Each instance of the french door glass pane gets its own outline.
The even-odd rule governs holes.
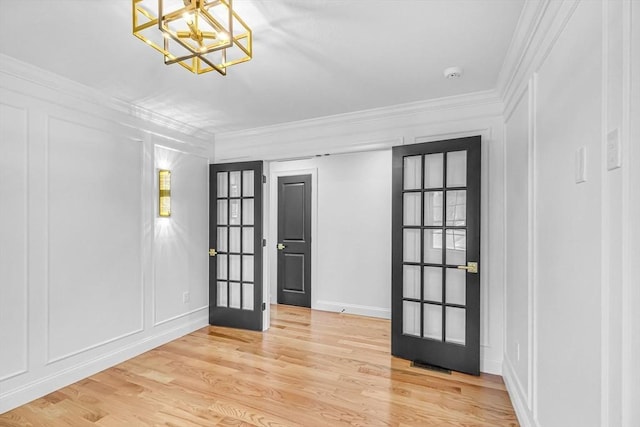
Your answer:
[[[240,281],[240,255],[229,255],[229,279],[232,280]]]
[[[446,341],[464,345],[465,343],[465,309],[454,307],[446,307]]]
[[[446,302],[450,304],[465,305],[466,303],[466,271],[464,270],[452,268],[446,268]]]
[[[230,192],[229,196],[232,197],[240,197],[240,171],[232,171],[234,172],[230,172],[229,176],[230,182]]]
[[[466,226],[466,190],[458,190],[454,191],[446,191],[446,226]]]
[[[420,336],[420,303],[416,302],[408,301],[403,301],[403,333],[409,335]]]
[[[242,255],[242,280],[252,282],[254,281],[254,257],[251,255]]]
[[[228,239],[228,235],[227,228],[225,227],[218,227],[217,230],[217,251],[220,252],[227,252],[228,248],[227,239]]]
[[[243,299],[242,304],[242,309],[247,310],[253,310],[254,306],[253,284],[243,283],[242,286],[243,291],[242,298]]]
[[[217,197],[219,198],[223,198],[228,197],[228,192],[227,194],[228,186],[228,173],[226,172],[218,172],[217,175]]]
[[[430,154],[425,156],[425,182],[424,189],[435,188],[443,188],[443,170],[443,153],[438,153],[436,154]]]
[[[243,172],[243,184],[242,197],[254,197],[254,170],[248,170]]]
[[[405,298],[420,299],[420,267],[411,265],[403,265],[403,297]]]
[[[458,151],[456,152],[451,152],[447,153],[447,187],[465,187],[467,183],[467,178],[466,174],[467,168],[467,155],[466,151]]]
[[[435,229],[424,229],[424,263],[438,264],[442,264],[442,230]]]
[[[405,229],[403,232],[403,252],[404,262],[420,262],[420,229]]]
[[[403,224],[406,226],[417,226],[421,225],[420,222],[421,209],[420,202],[420,193],[405,193],[403,197],[404,197],[404,207],[403,211],[404,219]]]
[[[233,199],[229,201],[230,203],[230,219],[229,223],[232,225],[239,225],[240,223],[240,200],[238,199]]]
[[[227,255],[221,255],[219,254],[216,256],[217,260],[217,279],[227,279]]]
[[[229,287],[230,285],[229,294],[229,307],[232,308],[239,308],[241,307],[240,294],[240,283],[229,282]]]
[[[227,283],[225,282],[217,282],[217,298],[216,305],[219,307],[227,307],[228,302],[227,301]]]
[[[425,192],[424,221],[424,226],[442,226],[443,206],[443,191],[432,191],[430,192]]]
[[[424,310],[424,337],[438,340],[442,340],[442,306],[433,304],[423,304]]]
[[[254,231],[253,227],[242,227],[242,235],[243,253],[250,253],[248,254],[254,253]]]
[[[421,162],[422,156],[412,156],[410,157],[404,157],[404,190],[417,189],[421,188],[421,178],[422,170]]]
[[[229,252],[239,253],[240,251],[240,231],[241,231],[239,227],[230,227],[229,232]]]
[[[424,266],[424,300],[427,300],[437,302],[442,302],[442,267],[436,267]]]
[[[243,207],[243,211],[242,220],[244,225],[254,225],[254,199],[242,199]]]
[[[454,229],[456,230],[448,229],[446,231],[446,243],[447,247],[446,256],[446,263],[449,265],[466,265],[466,230]]]
[[[218,200],[217,203],[217,224],[220,225],[226,225],[228,220],[227,216],[228,210],[227,212],[228,202],[227,200]]]

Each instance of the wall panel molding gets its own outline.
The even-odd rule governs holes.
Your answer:
[[[525,395],[525,391],[520,382],[508,357],[505,357],[503,361],[502,375],[505,385],[509,392],[514,409],[519,422],[522,427],[539,427],[530,410],[527,403],[523,398]]]
[[[144,273],[141,261],[139,269],[139,289],[140,305],[138,309],[138,323],[129,330],[116,335],[81,347],[56,356],[52,355],[51,342],[52,323],[51,318],[51,266],[50,255],[52,251],[51,242],[51,221],[50,202],[52,198],[51,177],[51,139],[62,135],[52,135],[52,121],[74,126],[79,129],[87,130],[105,135],[109,144],[115,141],[128,140],[133,138],[123,129],[114,129],[106,124],[100,125],[99,121],[78,120],[79,117],[65,117],[61,114],[46,115],[45,166],[46,187],[44,211],[47,219],[46,230],[46,254],[45,258],[46,272],[44,287],[46,295],[45,315],[46,323],[46,366],[78,355],[144,331],[144,285],[143,281]],[[144,194],[143,181],[143,147],[141,143],[133,139],[139,146],[138,151],[140,162],[138,166],[139,189],[140,195]],[[140,230],[139,241],[140,248],[144,248],[143,220],[141,216],[138,225]],[[142,211],[144,198],[140,197],[140,212]],[[119,167],[115,163],[112,167],[115,174]],[[96,144],[97,142],[88,140],[86,144]],[[93,248],[87,248],[89,252],[93,252]]]
[[[75,101],[80,101],[91,106],[88,110],[92,111],[98,108],[120,113],[125,120],[125,124],[131,124],[127,118],[136,118],[134,128],[141,124],[154,125],[149,127],[149,131],[156,131],[162,134],[168,131],[175,131],[174,135],[188,135],[201,140],[205,143],[196,145],[205,145],[208,150],[208,144],[213,141],[214,136],[206,131],[135,105],[108,96],[98,90],[94,89],[1,53],[0,54],[0,74],[29,84],[29,95],[64,106],[73,105],[73,102],[65,102],[71,99]],[[50,94],[62,95],[62,102]],[[191,145],[195,141],[184,141]],[[7,89],[12,90],[11,85],[7,85]]]
[[[1,308],[2,303],[11,305],[15,311],[16,306],[21,305],[22,313],[22,319],[24,327],[20,334],[21,344],[12,348],[19,348],[23,353],[17,357],[21,359],[12,365],[9,360],[5,360],[6,354],[2,355],[5,363],[0,363],[0,382],[13,378],[28,372],[29,368],[29,326],[28,322],[29,314],[29,283],[28,238],[29,194],[28,173],[29,169],[28,146],[28,109],[5,100],[0,103],[0,136],[3,141],[3,156],[9,155],[8,150],[23,157],[20,161],[5,165],[3,160],[0,160],[0,185],[5,184],[5,188],[0,187],[0,192],[4,206],[0,212],[0,219],[6,228],[10,224],[14,234],[18,228],[22,247],[18,255],[21,261],[21,265],[15,263],[16,259],[15,251],[7,251],[3,256],[5,262],[10,263],[3,266],[9,271],[9,277],[0,277],[3,283],[0,287],[0,313],[6,315],[5,308]],[[20,216],[23,222],[19,226],[13,221],[17,218],[8,217],[2,214],[10,210],[11,206],[19,206],[22,211]],[[11,265],[20,267],[21,280],[11,276]],[[16,203],[12,194],[22,189],[21,203]],[[13,110],[19,120],[12,116],[10,120],[4,121],[10,113],[2,109]],[[8,345],[8,338],[3,330],[3,344]],[[16,301],[14,291],[23,298],[21,302]],[[3,235],[3,239],[9,239],[14,236]],[[16,292],[17,287],[21,288],[21,292]],[[11,130],[11,124],[17,125]],[[21,138],[14,142],[14,137]],[[12,328],[10,333],[19,328]],[[10,256],[15,259],[7,261]],[[9,146],[13,141],[15,146]],[[10,295],[6,294],[11,291]]]
[[[190,304],[182,303],[182,292],[191,292],[188,283],[193,274],[191,263],[206,262],[208,272],[208,233],[204,238],[207,246],[189,254],[186,244],[197,232],[197,224],[203,218],[193,218],[198,213],[194,210],[173,212],[171,218],[157,218],[157,169],[172,169],[172,184],[175,197],[184,197],[184,191],[197,184],[185,186],[185,174],[195,174],[195,163],[206,169],[204,179],[207,183],[197,182],[206,188],[206,206],[200,206],[208,214],[208,191],[209,175],[208,158],[200,154],[187,151],[172,143],[172,140],[156,134],[152,137],[153,149],[153,173],[154,177],[153,190],[148,202],[154,206],[153,221],[154,244],[151,253],[152,272],[151,277],[151,326],[157,327],[177,320],[208,307],[208,299],[202,299],[202,295],[190,295]],[[158,268],[172,263],[173,273],[180,272],[184,277],[180,283],[173,283],[171,277],[159,276]],[[166,311],[171,295],[177,303],[170,312]],[[201,224],[203,229],[208,229],[208,220]],[[179,232],[186,236],[181,238],[175,232]],[[201,279],[206,281],[207,277],[206,273]],[[173,249],[174,253],[164,253]],[[198,305],[195,309],[191,304]],[[195,241],[189,243],[196,245]]]
[[[26,234],[12,243],[0,238],[0,252],[17,250],[26,241],[26,284],[19,283],[18,296],[12,295],[10,300],[16,307],[26,303],[26,310],[10,317],[10,321],[26,326],[26,343],[11,347],[10,360],[19,359],[21,366],[7,366],[7,371],[0,372],[0,412],[4,412],[207,325],[206,303],[208,270],[201,260],[190,264],[190,273],[184,278],[198,298],[191,307],[171,301],[171,311],[181,311],[179,315],[155,326],[151,320],[153,230],[155,205],[153,143],[159,141],[173,149],[179,149],[204,168],[212,152],[213,135],[195,132],[179,123],[148,116],[134,106],[124,103],[117,105],[96,91],[0,54],[0,105],[12,105],[24,111],[28,119],[26,124],[14,119],[7,120],[8,133],[25,132],[18,155],[4,149],[2,160],[18,166],[26,182],[26,189],[17,189],[17,174],[12,175],[12,185],[25,207]],[[198,188],[182,196],[180,209],[200,211],[198,223],[189,229],[192,235],[207,235],[207,227],[202,220],[208,211],[201,202],[209,197],[201,173],[189,175],[194,182],[183,182],[189,188]],[[190,253],[205,253],[200,240],[195,243],[180,229],[175,236]],[[92,262],[107,275],[92,277]],[[103,285],[121,276],[125,279],[106,289]],[[100,212],[101,206],[115,206],[120,211]],[[83,231],[65,239],[66,229]],[[108,265],[125,265],[122,275]],[[109,293],[108,297],[96,303],[96,295]],[[95,304],[101,307],[95,317],[91,311]],[[114,197],[123,188],[125,198]],[[108,199],[101,201],[99,192],[103,192]],[[0,292],[3,299],[6,288],[2,286]],[[117,312],[106,317],[105,311]]]

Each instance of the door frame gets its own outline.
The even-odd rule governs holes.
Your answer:
[[[317,300],[318,270],[318,244],[317,240],[318,214],[318,193],[317,168],[311,168],[295,169],[276,171],[271,170],[271,165],[275,162],[270,162],[269,168],[268,189],[269,210],[267,231],[268,235],[267,239],[268,277],[269,288],[268,293],[267,310],[270,303],[277,303],[277,258],[278,254],[276,248],[278,232],[278,177],[282,177],[300,175],[311,175],[311,287],[311,308],[315,309]]]

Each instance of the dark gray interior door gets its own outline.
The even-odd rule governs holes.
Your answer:
[[[278,303],[306,307],[311,307],[311,175],[299,175],[278,178],[278,295]]]
[[[209,318],[210,324],[262,331],[263,322],[262,263],[262,224],[263,166],[262,162],[246,162],[244,163],[216,164],[210,166],[210,241]]]
[[[480,279],[478,267],[480,260],[480,187],[481,142],[479,136],[403,146],[393,148],[392,215],[392,355],[426,364],[477,375],[479,374],[480,336]]]

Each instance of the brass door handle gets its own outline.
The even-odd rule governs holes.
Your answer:
[[[459,266],[456,268],[460,269],[467,270],[468,273],[473,273],[477,274],[478,272],[478,263],[476,262],[468,262],[466,266]]]
[[[284,244],[280,243],[277,244],[277,249],[279,250],[283,250],[286,246]]]
[[[215,257],[217,255],[217,251],[214,249],[209,249],[209,256],[211,257]]]

